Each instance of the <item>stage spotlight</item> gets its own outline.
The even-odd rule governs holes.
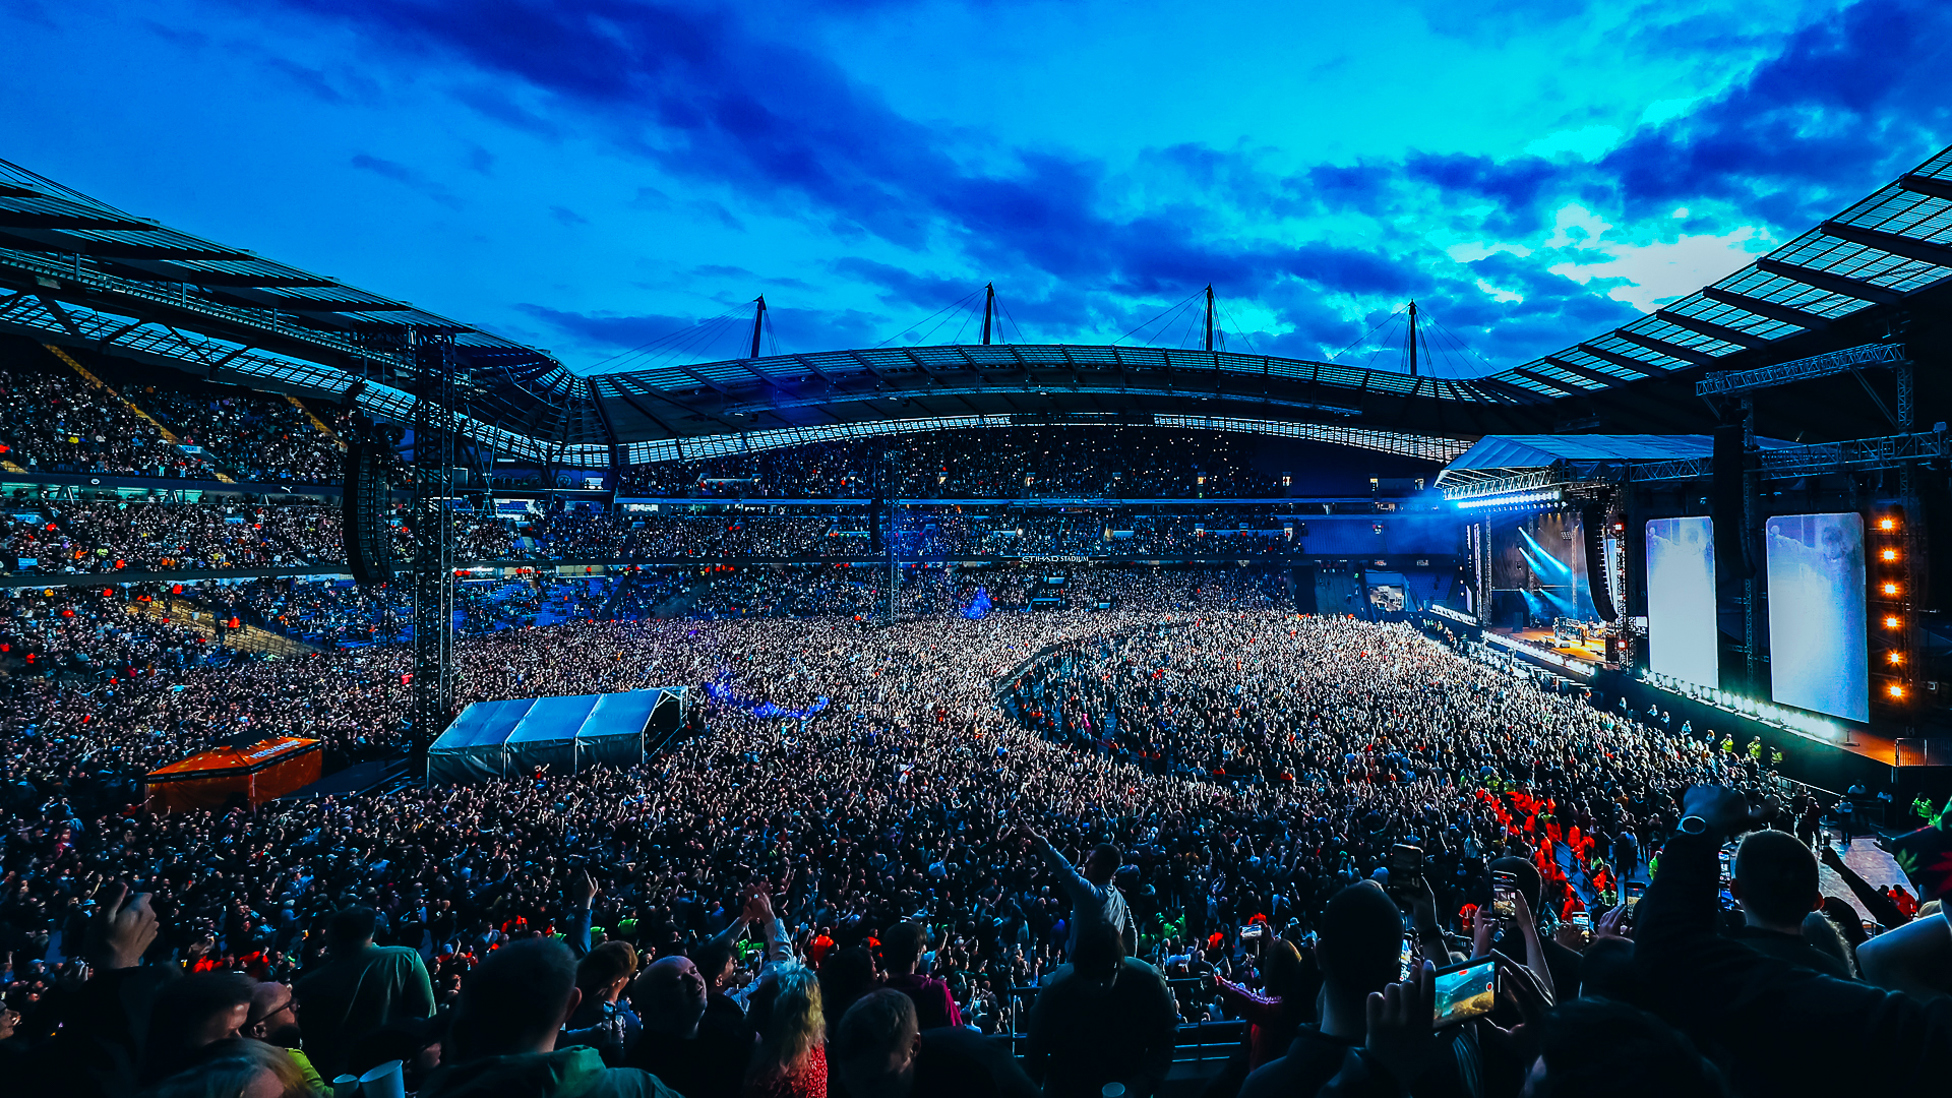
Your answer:
[[[1894,651],[1887,654],[1887,659],[1890,664],[1896,665],[1902,663],[1902,654]]]
[[[1894,531],[1896,528],[1896,519],[1889,517],[1885,517],[1880,521],[1879,528],[1883,531]]]
[[[1894,683],[1887,686],[1887,692],[1893,699],[1902,699],[1905,695],[1904,687],[1900,684]]]
[[[1897,550],[1887,548],[1882,551],[1882,559],[1888,562],[1897,560]]]
[[[1888,629],[1895,629],[1900,627],[1900,619],[1895,616],[1886,616],[1884,620],[1884,626]]]
[[[1882,585],[1882,592],[1886,595],[1894,596],[1898,594],[1898,584],[1887,582]]]

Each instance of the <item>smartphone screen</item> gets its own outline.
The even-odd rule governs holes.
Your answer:
[[[1485,958],[1438,970],[1434,975],[1435,992],[1433,1027],[1440,1029],[1490,1014],[1495,1004],[1496,958]]]
[[[1636,907],[1647,886],[1644,882],[1631,881],[1624,886],[1624,902],[1626,906],[1626,919],[1631,920],[1634,916]]]
[[[1420,878],[1424,857],[1422,849],[1413,845],[1397,844],[1392,849],[1390,865],[1390,874],[1393,882],[1401,875],[1406,878]]]
[[[1515,896],[1517,886],[1515,874],[1503,870],[1492,872],[1492,896],[1491,915],[1502,922],[1517,919],[1517,910]]]
[[[1399,955],[1399,973],[1398,982],[1408,982],[1415,966],[1416,942],[1411,916],[1406,912],[1402,915],[1402,934]]]

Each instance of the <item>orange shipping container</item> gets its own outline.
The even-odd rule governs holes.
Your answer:
[[[278,736],[243,748],[227,746],[204,751],[148,774],[145,783],[146,806],[155,813],[199,808],[222,809],[240,799],[251,808],[317,781],[322,771],[322,755],[317,739]]]

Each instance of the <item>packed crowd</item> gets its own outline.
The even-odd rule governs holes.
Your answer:
[[[31,574],[104,574],[275,567],[333,563],[343,560],[342,528],[337,508],[307,501],[182,503],[151,499],[104,501],[19,501],[6,518],[4,551],[0,551],[0,569]]]
[[[1136,426],[987,428],[923,433],[892,442],[877,440],[824,442],[699,461],[670,462],[632,468],[625,473],[623,489],[633,494],[673,497],[778,498],[873,495],[884,445],[893,459],[894,490],[877,493],[912,498],[1017,498],[1055,495],[1109,497],[1279,497],[1288,493],[1283,472],[1258,469],[1243,458],[1239,443],[1209,432]]]
[[[167,442],[157,425],[138,416],[130,406],[96,389],[50,357],[44,365],[29,365],[0,355],[0,448],[0,459],[24,470],[57,473],[98,473],[150,477],[209,477],[211,470],[206,461]]]
[[[689,686],[706,731],[637,767],[158,816],[141,809],[142,774],[204,747],[288,733],[320,740],[329,769],[407,754],[410,669],[402,594],[299,579],[13,590],[0,609],[0,1089],[17,1094],[319,1094],[334,1076],[400,1061],[404,1089],[424,1094],[889,1095],[1158,1093],[1181,1025],[1222,1022],[1244,1036],[1208,1094],[1820,1094],[1935,1085],[1952,1045],[1952,932],[1917,896],[1865,887],[1826,845],[1820,803],[1776,779],[1763,752],[1698,738],[1394,626],[1298,615],[1282,568],[914,567],[904,571],[895,623],[884,625],[885,567],[698,565],[610,577],[470,576],[458,588],[460,701]],[[893,481],[876,490],[882,442],[834,443],[630,470],[626,491],[701,498],[1285,495],[1284,478],[1213,434],[1110,427],[935,433],[896,444]],[[0,365],[0,458],[27,470],[284,480],[337,479],[337,443],[290,400],[190,387],[101,389],[70,369]],[[193,504],[17,498],[0,536],[9,572],[98,573],[274,567],[343,560],[337,508],[232,499]],[[866,509],[452,514],[461,561],[859,555],[873,543]],[[1290,544],[1278,512],[1032,511],[949,504],[905,509],[888,538],[914,554],[1278,553]],[[1432,991],[1414,963],[1493,956],[1499,990],[1494,1013],[1431,1038]],[[229,647],[224,631],[248,625],[285,633],[318,650],[276,657]],[[1776,827],[1745,839],[1716,880],[1714,851],[1767,808]],[[1851,898],[1817,895],[1818,858],[1849,884]],[[410,557],[413,516],[399,511],[394,544]]]
[[[0,514],[0,570],[33,574],[76,574],[257,568],[338,563],[345,560],[340,510],[335,502],[293,497],[273,501],[206,494],[206,502],[183,503],[153,497],[69,500],[16,497],[12,510]],[[639,515],[576,511],[508,517],[466,509],[449,511],[458,561],[665,561],[735,557],[780,558],[855,558],[876,555],[871,516],[864,512],[823,515]],[[953,508],[903,510],[893,538],[897,553],[922,558],[1053,556],[1103,557],[1192,556],[1249,559],[1293,553],[1299,547],[1280,519],[1265,515],[1151,516],[1025,512],[966,515]],[[396,559],[407,562],[413,555],[413,521],[406,504],[394,507],[389,527]]]
[[[341,447],[314,422],[310,412],[293,399],[236,389],[187,389],[151,385],[126,394],[146,412],[171,429],[183,444],[198,447],[212,462],[241,480],[261,483],[292,482],[308,484],[337,483],[344,474]]]
[[[150,478],[214,479],[221,473],[246,482],[335,484],[342,476],[341,441],[358,430],[348,413],[327,407],[317,414],[293,398],[198,382],[188,378],[158,380],[152,371],[138,377],[110,361],[95,363],[96,373],[87,378],[40,346],[0,348],[0,458],[27,472],[98,474]]]
[[[973,1033],[1028,1033],[1023,1064],[1052,1093],[1093,1093],[1113,1079],[1142,1094],[1158,1087],[1176,1024],[1234,1017],[1251,1023],[1228,1093],[1267,1094],[1264,1065],[1326,1083],[1421,1062],[1398,1045],[1348,1052],[1389,1032],[1387,1016],[1364,1022],[1361,995],[1395,979],[1402,925],[1389,896],[1415,912],[1425,956],[1479,953],[1494,868],[1514,863],[1530,919],[1503,924],[1514,980],[1653,1007],[1703,1040],[1704,1006],[1674,1000],[1688,978],[1668,953],[1620,965],[1636,944],[1596,916],[1679,829],[1690,783],[1772,789],[1762,765],[1468,661],[1406,628],[1269,611],[1261,582],[1246,570],[1217,578],[1131,577],[1112,611],[938,616],[870,630],[844,612],[800,620],[588,622],[505,630],[459,642],[464,701],[685,684],[695,687],[709,732],[634,770],[526,776],[476,786],[162,817],[127,809],[142,771],[241,730],[320,737],[338,764],[402,750],[405,653],[397,647],[220,666],[168,659],[169,625],[66,618],[54,601],[9,626],[12,642],[85,650],[112,678],[8,678],[0,933],[15,1024],[8,1078],[102,1094],[243,1057],[240,1033],[273,1040],[259,1067],[283,1070],[276,1048],[299,1049],[325,1075],[399,1058],[427,1094],[482,1066],[464,1035],[503,967],[538,965],[584,991],[520,1050],[597,1072],[644,1066],[686,1096],[741,1093],[755,1061],[800,1079],[813,1049],[830,1048],[817,1074],[853,1095],[880,1094],[862,1066],[875,1034],[954,1022]],[[226,971],[239,1009],[200,1046],[183,1033],[145,1046],[89,1014],[99,986],[157,1011],[208,1002]],[[1515,1094],[1527,1064],[1510,1037],[1484,1032],[1473,1070],[1483,1094]],[[347,966],[399,982],[398,997],[339,1012]],[[1389,873],[1399,843],[1419,847],[1428,894],[1360,883]],[[121,942],[116,918],[131,907],[116,882],[132,883],[154,919],[154,941]],[[1333,945],[1385,941],[1387,975],[1337,961]],[[1739,1082],[1767,1068],[1740,1041],[1712,1048]],[[963,1048],[995,1090],[1017,1067]],[[438,1024],[450,1066],[423,1077]],[[1622,971],[1676,983],[1622,990]],[[959,1063],[938,1036],[934,1063]]]

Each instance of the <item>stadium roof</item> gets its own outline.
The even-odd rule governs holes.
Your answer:
[[[552,356],[469,325],[386,297],[141,218],[0,160],[0,330],[270,389],[353,396],[383,416],[410,415],[411,399],[392,386],[400,382],[405,338],[414,329],[452,333],[470,383],[470,411],[476,419],[514,435],[559,442],[565,411],[576,412],[585,391]]]
[[[1826,329],[1839,320],[1878,304],[1894,304],[1912,293],[1952,280],[1952,148],[1948,148],[1851,207],[1738,271],[1645,317],[1527,364],[1490,375],[1491,379],[1554,397],[1610,388],[1626,382],[1687,371],[1694,367],[1724,365],[1721,360],[1795,336]]]
[[[324,394],[399,419],[410,413],[412,399],[399,391],[401,340],[416,327],[452,331],[463,353],[470,428],[508,451],[601,466],[613,444],[645,454],[721,449],[758,432],[861,434],[858,425],[1005,416],[1018,420],[1151,422],[1163,416],[1203,421],[1313,424],[1436,438],[1606,429],[1679,434],[1706,429],[1714,414],[1692,395],[1692,381],[1707,370],[1748,367],[1892,336],[1928,302],[1938,312],[1952,299],[1952,149],[1947,149],[1856,204],[1726,278],[1653,313],[1528,363],[1471,379],[1422,377],[1332,363],[1245,354],[1141,347],[1002,344],[894,347],[799,354],[579,375],[538,351],[424,310],[138,218],[0,161],[0,330],[261,387]],[[1757,404],[1769,430],[1823,438],[1867,433],[1882,425],[1845,378],[1805,405]]]

